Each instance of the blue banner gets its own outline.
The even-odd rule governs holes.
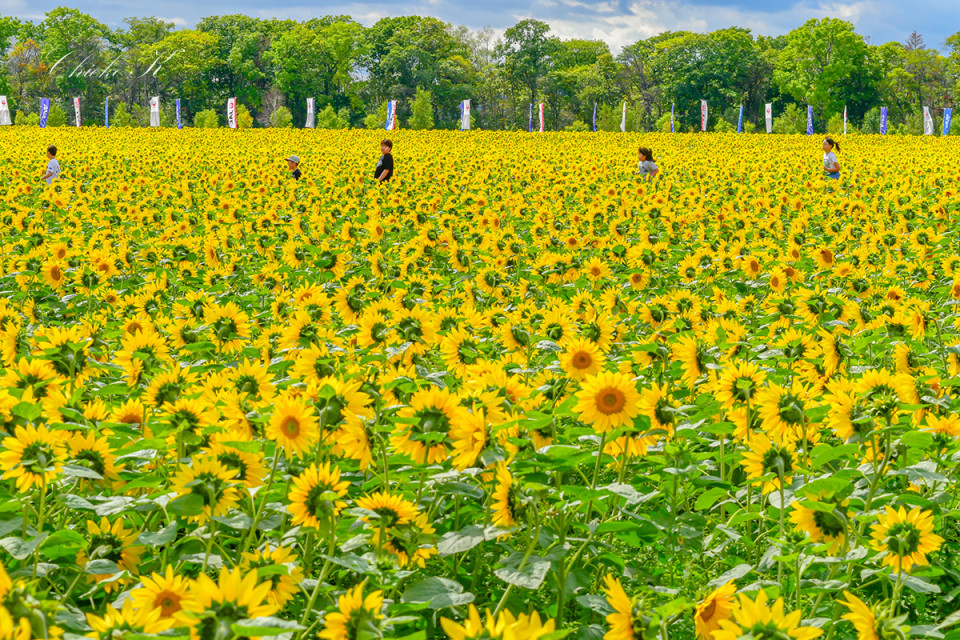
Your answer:
[[[812,105],[808,105],[807,118],[807,135],[813,135],[813,110]]]
[[[674,115],[675,105],[673,102],[671,105],[670,132],[675,134]]]
[[[950,128],[952,117],[952,108],[944,108],[943,122],[942,135],[945,136],[949,135]]]
[[[109,98],[108,95],[105,99],[104,118],[104,124],[105,128],[109,128]]]
[[[595,132],[597,131],[596,119],[597,113],[597,103],[595,103],[594,106],[593,110],[592,127],[592,131]]]
[[[740,107],[737,128],[737,132],[738,134],[742,133],[744,108],[741,104]]]
[[[887,133],[888,115],[888,107],[881,107],[881,111],[880,132],[883,136]]]
[[[40,116],[39,127],[46,127],[47,121],[49,115],[50,105],[50,100],[47,98],[42,98],[40,102]]]
[[[532,102],[529,106],[529,113],[528,128],[528,132],[532,132],[532,125],[533,109],[533,105]]]
[[[181,103],[179,97],[176,101],[176,120],[178,129],[182,129],[181,110]]]

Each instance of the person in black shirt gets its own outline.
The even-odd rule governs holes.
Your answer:
[[[288,167],[291,172],[292,177],[296,180],[299,180],[302,175],[298,165],[299,165],[300,161],[299,157],[295,155],[291,155],[286,159],[288,163]]]
[[[375,179],[382,183],[393,177],[394,171],[394,164],[392,154],[392,141],[388,139],[381,140],[380,148],[382,155],[376,166],[374,175]]]

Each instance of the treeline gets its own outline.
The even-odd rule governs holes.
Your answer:
[[[173,24],[156,18],[128,18],[115,30],[76,9],[59,7],[35,22],[0,17],[0,94],[7,95],[12,113],[37,114],[40,97],[47,97],[72,118],[72,97],[80,96],[83,123],[102,124],[105,98],[127,124],[147,124],[149,96],[161,96],[164,125],[173,124],[173,100],[181,99],[183,120],[190,125],[203,110],[202,122],[222,122],[227,98],[236,97],[259,126],[303,126],[308,96],[315,98],[319,126],[382,126],[386,100],[397,99],[400,126],[458,128],[461,100],[472,100],[474,127],[485,129],[527,129],[530,105],[543,102],[548,129],[588,129],[596,107],[598,129],[619,130],[622,101],[628,102],[628,130],[668,129],[672,104],[678,130],[699,130],[701,98],[709,101],[711,129],[731,129],[743,104],[748,129],[763,125],[764,103],[773,102],[777,132],[805,132],[807,104],[814,106],[816,131],[834,130],[845,105],[852,125],[874,132],[879,126],[879,106],[888,106],[890,132],[922,133],[922,105],[935,111],[953,106],[960,75],[960,32],[948,38],[942,51],[925,46],[922,36],[914,32],[903,43],[870,44],[846,21],[830,18],[812,20],[780,37],[757,36],[738,26],[706,33],[668,32],[628,45],[615,55],[604,41],[552,38],[548,23],[523,19],[496,39],[491,29],[476,31],[420,16],[385,18],[368,28],[348,16],[332,16],[300,22],[234,15],[203,18],[193,29],[175,29]],[[412,112],[419,89],[418,113]]]

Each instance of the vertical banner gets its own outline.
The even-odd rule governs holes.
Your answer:
[[[924,105],[923,110],[924,135],[928,136],[932,136],[934,133],[934,124],[932,116],[928,107]]]
[[[392,115],[390,131],[395,131],[397,128],[398,119],[397,116],[397,107],[398,101],[393,99],[391,109]]]
[[[176,121],[178,130],[183,128],[181,113],[181,99],[177,98],[175,102],[176,110]]]
[[[315,99],[311,97],[306,99],[307,110],[306,115],[305,128],[315,128]]]
[[[5,126],[12,125],[11,117],[10,116],[9,107],[6,96],[0,96],[0,126]]]
[[[533,114],[533,105],[531,102],[529,105],[528,132],[532,132]]]
[[[81,124],[80,103],[80,97],[74,97],[73,102],[75,111],[75,115],[76,127],[80,128]]]
[[[843,117],[843,134],[847,136],[847,120],[848,116],[847,111],[847,107],[845,104],[844,108]]]
[[[461,131],[465,131],[470,130],[471,121],[471,101],[468,99],[462,101],[460,106],[461,112]]]
[[[706,100],[701,100],[701,130],[706,132],[708,121],[708,106]]]
[[[888,107],[881,107],[880,122],[880,132],[883,136],[887,133],[888,115]]]
[[[773,120],[772,115],[772,103],[765,103],[765,119],[766,131],[768,134],[772,133]]]
[[[625,100],[622,107],[622,115],[620,127],[621,132],[626,132],[626,120],[627,104]]]
[[[744,108],[742,104],[740,106],[737,127],[737,132],[738,134],[742,133],[743,129],[743,122]]]
[[[151,98],[150,103],[150,127],[160,127],[159,97],[157,96]]]
[[[807,135],[813,135],[813,110],[812,105],[808,105],[807,116]]]
[[[675,107],[675,103],[672,103],[671,106],[670,130],[671,133],[675,133],[674,115]]]
[[[228,98],[227,105],[227,120],[229,128],[238,128],[237,117],[237,112],[236,97]]]
[[[539,118],[539,132],[544,132],[545,130],[544,104],[540,102],[538,106]]]
[[[592,126],[592,130],[593,132],[597,132],[596,118],[597,114],[597,103],[595,103],[594,106],[593,111]]]
[[[387,105],[387,117],[385,126],[385,130],[392,131],[396,130],[397,118],[396,110],[397,108],[397,100],[390,100]]]
[[[40,116],[39,127],[46,127],[47,121],[49,115],[50,105],[50,99],[46,98],[42,98],[40,102]]]
[[[950,128],[952,117],[952,108],[944,108],[943,122],[942,135],[945,136],[949,135]]]
[[[108,95],[105,99],[104,114],[104,127],[109,129],[109,99]]]

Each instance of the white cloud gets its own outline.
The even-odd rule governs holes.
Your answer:
[[[157,19],[167,22],[173,23],[177,27],[185,27],[189,25],[189,22],[185,19],[181,17],[173,17],[171,18],[158,16]]]
[[[777,35],[785,33],[812,18],[834,17],[848,20],[858,27],[864,16],[884,15],[876,0],[863,0],[851,3],[827,2],[812,4],[804,2],[777,12],[761,12],[729,7],[697,5],[689,2],[667,2],[663,0],[635,0],[624,14],[610,15],[608,2],[593,5],[577,0],[562,0],[564,5],[578,9],[575,15],[544,18],[551,26],[553,33],[562,38],[591,38],[605,40],[615,51],[640,39],[648,38],[668,30],[681,30],[704,32],[734,26],[749,28],[756,35]],[[545,3],[537,2],[535,7],[523,17],[535,16]]]

